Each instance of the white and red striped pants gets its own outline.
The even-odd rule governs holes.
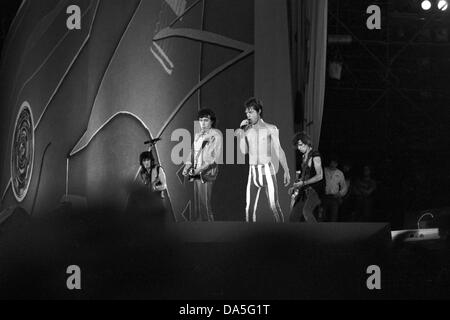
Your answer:
[[[270,163],[263,165],[250,165],[246,196],[246,222],[256,222],[257,215],[256,214],[261,191],[264,188],[271,209],[276,222],[284,222],[284,217],[279,203],[277,182],[276,175],[273,165]]]

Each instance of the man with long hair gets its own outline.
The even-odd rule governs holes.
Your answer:
[[[164,171],[161,166],[157,165],[157,164],[151,151],[147,151],[140,154],[140,164],[141,168],[139,174],[143,183],[147,186],[151,188],[151,191],[156,192],[160,192],[163,199],[165,197],[163,192],[167,189],[166,181],[166,177]]]
[[[170,206],[167,202],[166,191],[167,187],[166,182],[166,177],[163,168],[159,165],[157,163],[151,151],[145,151],[140,154],[139,159],[140,168],[139,173],[140,181],[139,185],[133,185],[128,199],[127,208],[127,212],[131,214],[150,214],[151,217],[159,219],[160,222],[169,221],[166,214]]]
[[[308,222],[317,222],[313,212],[321,203],[319,196],[323,195],[324,183],[321,157],[318,151],[314,150],[312,140],[307,134],[302,132],[295,135],[292,142],[294,147],[300,152],[300,166],[297,171],[297,179],[290,191],[291,195],[291,209],[290,222],[299,222],[305,220]]]

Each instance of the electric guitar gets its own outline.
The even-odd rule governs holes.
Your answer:
[[[308,186],[307,185],[303,185],[299,187],[296,187],[294,186],[290,188],[288,192],[292,199],[296,199],[299,195],[303,194],[304,190],[308,188]],[[304,180],[299,179],[295,181],[294,184]]]
[[[301,174],[301,175],[294,183],[295,186],[295,183],[303,182],[302,186],[298,187],[294,186],[289,189],[289,191],[288,191],[292,201],[296,200],[301,194],[302,196],[304,192],[308,187],[307,185],[303,185],[306,179],[306,171],[309,160],[309,158],[306,162],[302,163]]]
[[[199,174],[194,174],[194,173],[197,168],[198,161],[201,154],[210,143],[211,142],[208,138],[208,140],[203,141],[202,146],[200,150],[197,154],[196,159],[192,159],[192,163],[196,165],[188,171],[188,182],[192,182],[196,180],[200,180],[203,184],[210,181],[214,181],[217,176],[218,172],[218,166],[216,163],[212,164],[203,172]],[[192,156],[194,153],[194,144],[192,147]]]
[[[192,182],[196,180],[201,180],[202,184],[210,181],[214,181],[217,176],[218,168],[217,164],[213,164],[208,167],[208,169],[201,173],[196,175],[194,174],[195,170],[194,168],[191,168],[188,173],[188,182]]]

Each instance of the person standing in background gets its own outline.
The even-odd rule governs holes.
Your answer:
[[[342,171],[338,169],[338,163],[337,156],[332,155],[329,160],[329,164],[324,170],[326,186],[325,187],[325,193],[322,199],[322,203],[325,217],[327,221],[332,222],[337,222],[339,218],[339,209],[348,190],[344,175]]]
[[[353,193],[355,197],[355,214],[354,221],[369,222],[373,221],[372,209],[373,211],[373,205],[374,193],[377,188],[377,184],[375,180],[371,176],[372,171],[370,166],[366,165],[363,168],[362,176],[358,177],[355,181],[353,188]]]

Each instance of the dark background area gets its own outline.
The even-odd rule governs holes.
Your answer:
[[[0,51],[3,47],[3,44],[6,38],[10,25],[13,20],[16,13],[22,1],[20,0],[6,0],[0,2],[0,16],[1,24],[0,22],[1,27],[0,34]]]
[[[348,162],[352,164],[356,175],[363,164],[371,164],[374,168],[373,175],[378,184],[376,207],[377,220],[391,222],[394,228],[402,225],[404,220],[411,212],[449,206],[448,193],[450,189],[449,145],[450,95],[450,45],[448,33],[450,29],[450,9],[443,13],[433,9],[425,13],[420,7],[420,1],[403,0],[387,1],[369,1],[329,0],[329,34],[349,34],[353,40],[351,44],[328,45],[328,61],[342,62],[342,73],[339,80],[327,78],[323,123],[320,150],[326,156],[333,152],[339,154],[341,164]],[[374,3],[380,6],[382,18],[381,30],[369,30],[366,26],[366,8]]]

